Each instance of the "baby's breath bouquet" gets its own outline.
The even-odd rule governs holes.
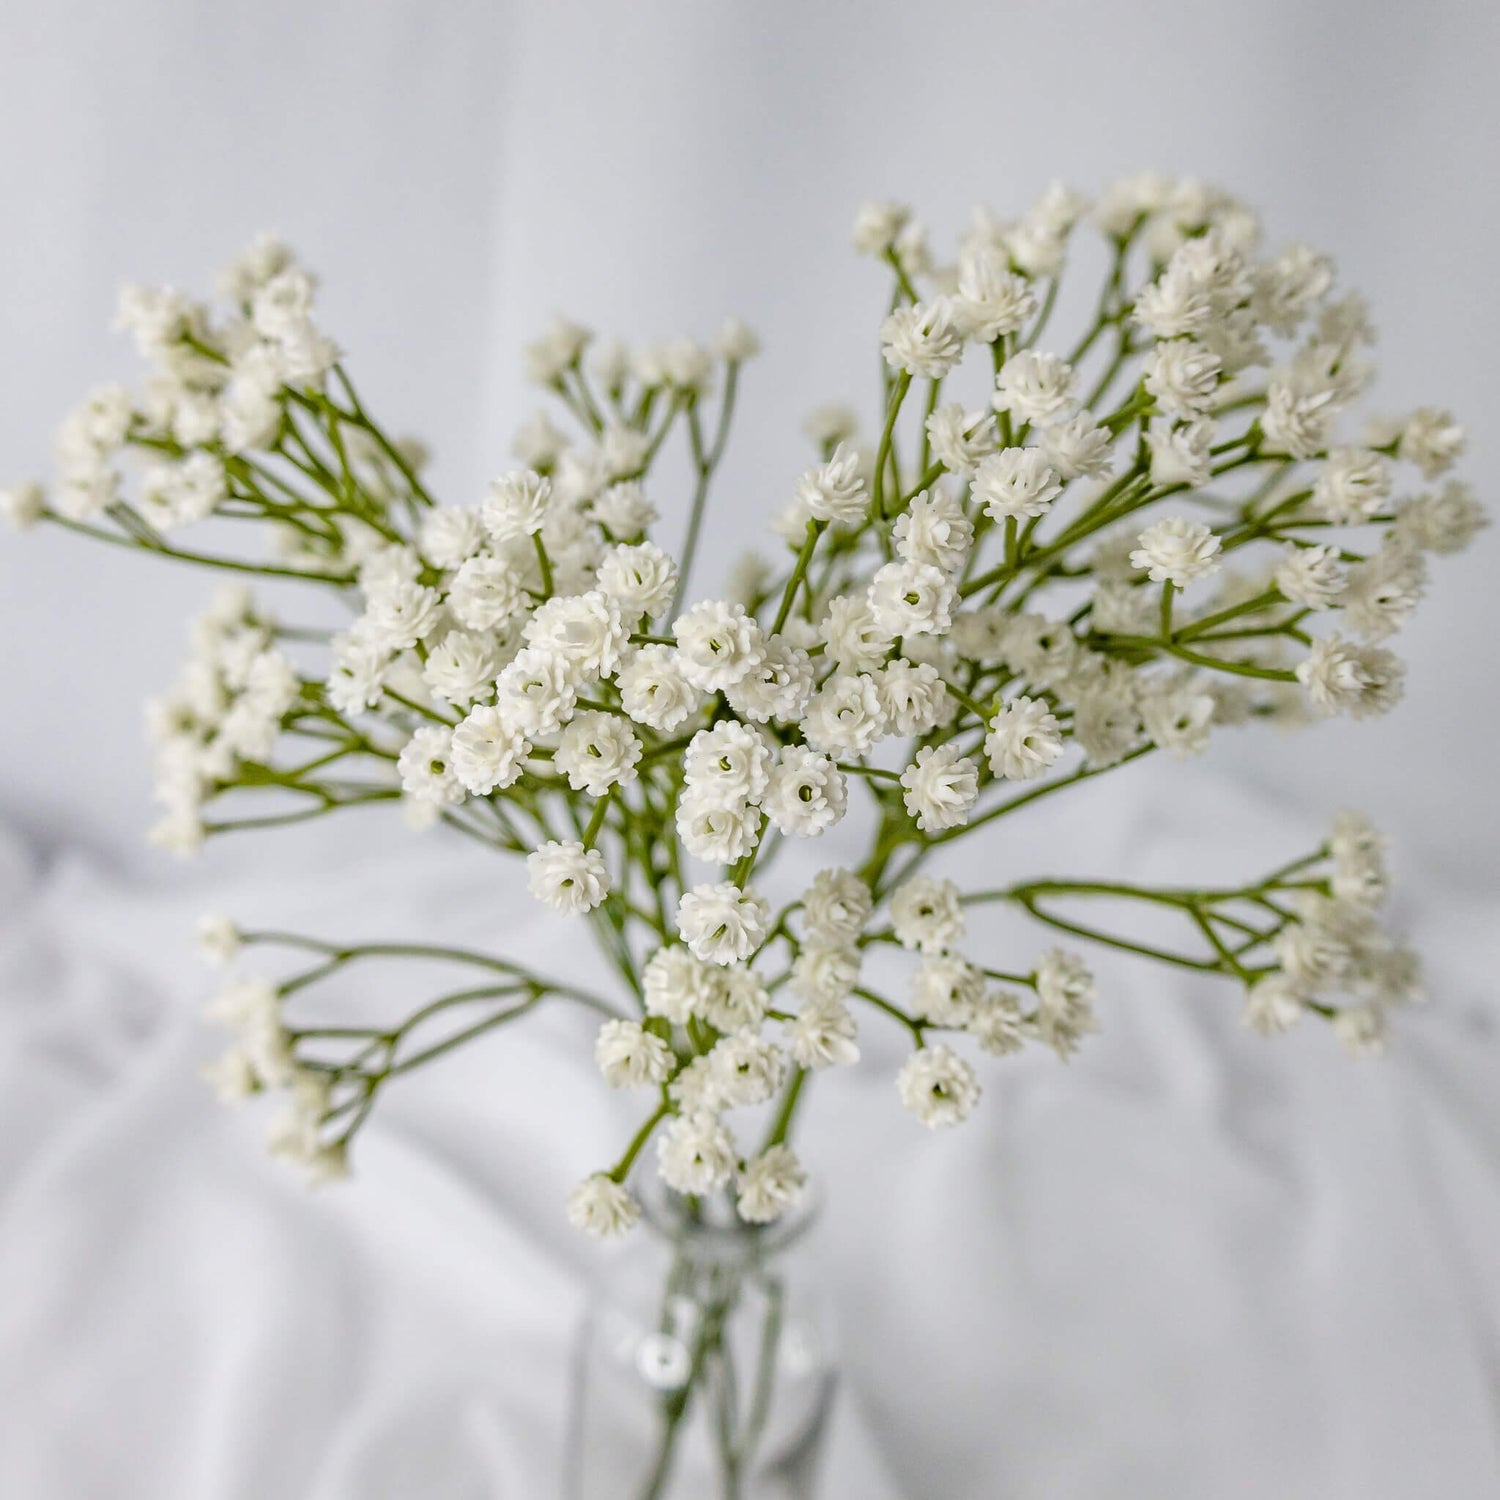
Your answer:
[[[1016,221],[979,213],[948,261],[904,207],[874,203],[858,213],[853,242],[888,281],[880,389],[869,428],[841,407],[815,413],[806,472],[765,478],[786,500],[770,525],[779,545],[712,582],[701,577],[708,499],[756,337],[730,322],[709,348],[686,340],[628,350],[561,321],[526,351],[529,375],[553,403],[516,434],[516,462],[475,504],[440,506],[423,479],[423,451],[376,420],[313,315],[314,279],[278,241],[262,238],[222,276],[218,309],[171,291],[127,290],[119,313],[152,370],[143,390],[101,389],[61,429],[56,484],[10,491],[9,516],[237,575],[292,581],[329,601],[294,619],[231,587],[198,624],[180,686],[150,706],[163,845],[189,855],[208,838],[383,803],[525,861],[531,895],[589,930],[618,982],[602,994],[495,953],[269,932],[211,919],[204,939],[224,959],[249,946],[303,956],[281,976],[235,979],[213,1005],[236,1041],[211,1072],[225,1098],[282,1093],[272,1145],[320,1179],[344,1173],[352,1141],[386,1089],[410,1070],[554,1002],[599,1013],[595,1058],[606,1086],[640,1094],[637,1126],[566,1201],[579,1229],[617,1236],[637,1223],[641,1174],[654,1171],[689,1212],[764,1225],[793,1209],[806,1187],[795,1144],[800,1111],[819,1072],[857,1065],[864,1025],[897,1027],[911,1044],[893,1093],[921,1126],[956,1126],[979,1106],[980,1060],[1042,1045],[1066,1060],[1095,1028],[1096,981],[1078,945],[1119,948],[1238,987],[1248,1025],[1267,1035],[1316,1017],[1356,1053],[1380,1050],[1391,1010],[1419,994],[1417,961],[1382,928],[1383,840],[1363,817],[1342,813],[1315,846],[1229,887],[1147,886],[1042,873],[989,889],[962,890],[941,873],[945,853],[1069,789],[1149,756],[1196,757],[1218,727],[1382,714],[1400,697],[1403,667],[1386,645],[1425,592],[1429,555],[1461,549],[1484,522],[1466,485],[1444,477],[1464,447],[1462,429],[1442,410],[1356,423],[1374,333],[1358,295],[1335,296],[1330,260],[1300,245],[1266,255],[1251,211],[1203,183],[1135,176],[1093,203],[1055,187]],[[463,977],[392,1026],[320,1023],[313,995],[353,966],[381,958],[443,961]],[[1092,313],[1066,334],[1054,316],[1071,247],[1090,220],[1102,275]],[[848,820],[859,828],[859,855],[786,888],[775,856]],[[992,952],[965,932],[985,904],[1015,907],[1042,928],[1036,951]],[[657,522],[671,463],[691,487],[669,552]],[[1180,936],[1164,946],[1128,924],[1131,908],[1174,918]]]

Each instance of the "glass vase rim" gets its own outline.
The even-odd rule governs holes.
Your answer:
[[[822,1194],[810,1185],[798,1202],[779,1218],[768,1223],[751,1223],[739,1217],[725,1196],[691,1199],[655,1183],[656,1190],[639,1193],[643,1223],[658,1239],[692,1248],[694,1254],[706,1259],[759,1259],[778,1254],[806,1238],[822,1214]],[[712,1217],[692,1217],[688,1203],[708,1203],[714,1212]]]

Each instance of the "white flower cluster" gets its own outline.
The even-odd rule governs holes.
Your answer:
[[[1391,1009],[1422,998],[1421,964],[1413,951],[1395,941],[1376,919],[1389,891],[1384,837],[1361,815],[1345,811],[1336,817],[1328,847],[1334,869],[1324,889],[1307,889],[1297,893],[1295,917],[1273,939],[1275,966],[1256,979],[1247,994],[1244,1022],[1266,1036],[1288,1031],[1309,1009],[1328,1016],[1341,1040],[1355,1056],[1383,1052]],[[1328,1003],[1342,998],[1346,1003],[1334,1006]]]
[[[302,695],[303,685],[293,664],[275,645],[275,624],[258,612],[247,589],[233,585],[220,590],[209,610],[194,624],[192,653],[175,688],[147,704],[147,728],[153,746],[155,799],[163,805],[164,815],[152,830],[152,841],[178,854],[196,853],[204,841],[203,805],[221,789],[245,778],[266,774],[285,722]]]
[[[209,1018],[235,1033],[232,1047],[202,1071],[221,1101],[237,1102],[265,1089],[283,1090],[284,1103],[271,1122],[269,1142],[271,1153],[301,1168],[312,1183],[335,1180],[347,1174],[346,1152],[340,1143],[326,1140],[323,1125],[331,1104],[332,1082],[330,1074],[300,1065],[295,1059],[292,1039],[283,1023],[281,994],[264,979],[240,979],[230,982],[209,1005]],[[207,946],[223,942],[224,928],[205,936]]]
[[[609,1085],[653,1091],[661,1103],[624,1159],[579,1186],[569,1210],[583,1228],[614,1233],[636,1220],[628,1173],[651,1137],[663,1179],[679,1193],[732,1192],[744,1219],[763,1223],[796,1202],[804,1177],[787,1138],[806,1074],[858,1059],[857,1010],[886,1011],[917,1044],[898,1084],[903,1103],[930,1126],[964,1119],[980,1092],[963,1044],[1004,1055],[1034,1038],[1066,1058],[1093,1027],[1094,982],[1078,958],[1050,949],[1027,974],[1006,976],[959,952],[965,897],[916,867],[936,849],[1073,783],[1153,752],[1193,757],[1220,726],[1382,713],[1401,695],[1402,665],[1386,644],[1426,592],[1429,557],[1463,549],[1485,521],[1468,487],[1447,474],[1464,448],[1463,429],[1438,409],[1354,427],[1374,333],[1357,295],[1335,296],[1332,262],[1302,246],[1263,254],[1255,215],[1217,188],[1147,174],[1119,182],[1094,203],[1058,186],[1012,222],[981,212],[945,263],[907,208],[885,202],[860,210],[853,242],[895,278],[874,442],[845,408],[823,408],[808,424],[816,460],[783,488],[780,562],[749,558],[716,595],[692,592],[704,510],[754,336],[734,322],[709,347],[684,339],[629,350],[561,320],[525,351],[528,371],[569,420],[538,414],[516,436],[516,467],[463,507],[438,507],[422,482],[423,452],[375,424],[312,318],[313,280],[278,241],[262,239],[223,276],[221,313],[171,292],[128,292],[121,314],[154,370],[144,395],[101,390],[62,429],[56,487],[19,485],[0,506],[21,528],[51,521],[196,563],[292,577],[335,597],[350,614],[338,632],[279,625],[236,590],[202,621],[181,687],[152,707],[163,843],[190,853],[209,832],[400,798],[414,826],[442,822],[526,860],[529,891],[554,913],[585,916],[641,1007],[604,1025],[596,1058]],[[1263,1031],[1315,1010],[1364,1049],[1416,982],[1411,960],[1372,917],[1385,881],[1374,834],[1344,818],[1331,845],[1333,874],[1250,891],[1278,920],[1196,965],[1251,984],[1248,1018]],[[777,842],[824,836],[859,808],[868,855],[779,905],[764,872]],[[1092,323],[1061,340],[1052,322],[1074,238],[1092,221],[1111,261]],[[673,433],[684,434],[695,488],[683,547],[659,545],[656,460]],[[163,534],[212,515],[265,527],[275,544],[268,564],[192,551]],[[224,1077],[286,1084],[261,1003]],[[879,995],[864,963],[873,944],[921,955],[906,1008]],[[267,819],[215,822],[205,804],[224,796],[282,798]],[[761,1149],[741,1150],[727,1115],[770,1107]],[[332,1090],[379,1087],[353,1063],[311,1072]],[[1034,888],[988,893],[1051,921]],[[121,477],[125,452],[146,463],[134,490]]]

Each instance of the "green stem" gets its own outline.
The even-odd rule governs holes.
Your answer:
[[[903,370],[899,373],[893,387],[884,425],[877,450],[874,474],[874,510],[877,515],[889,515],[895,512],[885,504],[885,469],[893,439],[895,425],[912,379],[911,373]]]
[[[781,1105],[769,1132],[761,1148],[762,1152],[785,1142],[808,1073],[807,1069],[798,1067],[794,1071],[784,1092]]]
[[[271,564],[253,563],[201,553],[191,552],[163,543],[150,543],[129,539],[48,510],[45,519],[66,529],[114,545],[134,550],[143,550],[174,560],[217,569],[241,573],[293,579],[300,581],[329,584],[341,587],[351,585],[355,580],[353,574],[327,574]]]
[[[1132,751],[1110,766],[1094,767],[1082,767],[1069,775],[1014,797],[974,819],[966,826],[946,831],[929,840],[930,845],[939,845],[1044,797],[1137,759],[1153,750],[1155,746],[1145,745]]]
[[[804,579],[818,542],[826,523],[811,518],[807,524],[804,540],[793,569],[784,589],[771,631],[775,635],[782,630],[789,615],[798,590]]]
[[[582,842],[586,848],[592,848],[599,832],[603,826],[614,788],[610,787],[596,802],[592,814],[582,836]]]
[[[545,548],[540,532],[532,532],[532,540],[541,578],[543,598],[550,599],[554,591],[554,582],[550,559]]]
[[[619,1160],[607,1175],[617,1183],[623,1182],[635,1161],[660,1122],[670,1113],[670,1102],[664,1097],[662,1103],[643,1123]]]
[[[856,987],[852,993],[891,1017],[910,1031],[919,1046],[923,1044],[926,1023],[919,1021],[898,1007],[872,992],[862,987]]]

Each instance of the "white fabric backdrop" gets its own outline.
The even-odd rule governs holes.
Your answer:
[[[829,1500],[986,1500],[1009,1495],[1138,1500],[1164,1495],[1335,1500],[1486,1500],[1500,1489],[1495,1357],[1500,1339],[1500,1118],[1493,912],[1405,869],[1428,893],[1401,913],[1429,948],[1434,1004],[1403,1019],[1390,1060],[1349,1063],[1320,1026],[1268,1044],[1238,1029],[1232,993],[1125,959],[1103,961],[1105,1030],[1067,1068],[1041,1055],[988,1066],[981,1111],[962,1129],[932,1137],[900,1110],[891,1081],[900,1039],[864,1024],[868,1066],[819,1082],[802,1140],[830,1195],[821,1246],[848,1372],[829,1474]],[[360,1139],[355,1180],[312,1196],[263,1157],[264,1110],[222,1111],[193,1074],[216,1044],[197,1017],[208,982],[180,949],[203,905],[353,940],[398,932],[515,950],[546,971],[570,973],[568,927],[534,913],[510,872],[432,836],[392,839],[374,819],[331,845],[308,839],[273,885],[255,870],[137,890],[73,855],[40,872],[6,844],[0,1014],[0,1493],[35,1500],[255,1500],[274,1493],[320,1500],[551,1496],[555,1487],[570,1331],[595,1251],[563,1222],[564,1188],[618,1149],[632,1115],[590,1076],[587,1021],[567,1013],[526,1022],[394,1088]],[[1299,844],[1301,830],[1204,772],[1155,778],[1142,766],[1133,807],[1099,793],[1060,820],[1017,821],[1006,855],[1016,868],[1058,867],[1056,850],[1149,880],[1271,866]]]
[[[950,232],[975,200],[1016,206],[1059,174],[1086,188],[1142,164],[1216,176],[1266,207],[1271,234],[1328,247],[1377,308],[1386,403],[1447,402],[1472,420],[1471,473],[1483,483],[1498,453],[1483,407],[1497,389],[1493,277],[1496,11],[1480,2],[1378,12],[1363,4],[603,6],[74,4],[14,0],[0,15],[0,335],[13,376],[0,407],[0,470],[44,474],[49,427],[89,384],[130,367],[107,325],[121,278],[197,285],[259,226],[279,227],[326,275],[326,315],[380,408],[435,441],[442,490],[465,499],[503,462],[509,430],[528,408],[515,349],[555,309],[633,336],[708,330],[737,310],[764,333],[723,495],[741,518],[768,511],[802,460],[795,426],[813,402],[862,394],[877,287],[846,251],[847,220],[861,196],[904,195]],[[836,1275],[856,1398],[842,1411],[835,1496],[1489,1496],[1499,1492],[1500,1125],[1495,1096],[1493,674],[1469,643],[1488,635],[1478,554],[1439,566],[1437,594],[1408,636],[1409,701],[1389,720],[1288,742],[1251,734],[1222,747],[1233,784],[1196,767],[1171,785],[1143,770],[1059,831],[1048,822],[1014,846],[1017,870],[1137,859],[1174,878],[1191,862],[1278,860],[1345,801],[1376,808],[1401,839],[1409,927],[1431,956],[1436,1004],[1408,1021],[1389,1065],[1347,1067],[1319,1033],[1252,1046],[1217,996],[1114,969],[1103,1039],[1069,1069],[1026,1063],[994,1071],[979,1127],[936,1140],[914,1136],[879,1069],[843,1083],[821,1163],[836,1183],[823,1244]],[[0,1494],[42,1499],[548,1494],[566,1339],[589,1254],[560,1223],[557,1193],[615,1139],[564,1046],[578,1035],[549,1020],[409,1085],[372,1129],[356,1185],[311,1200],[261,1159],[253,1125],[215,1112],[193,1078],[202,980],[179,950],[202,904],[333,931],[392,929],[513,942],[509,885],[463,855],[365,824],[341,837],[225,851],[187,877],[141,861],[145,773],[137,701],[169,676],[206,584],[46,536],[0,543],[0,802],[10,826],[0,850]],[[527,1107],[551,1094],[577,1101],[564,1116]]]

